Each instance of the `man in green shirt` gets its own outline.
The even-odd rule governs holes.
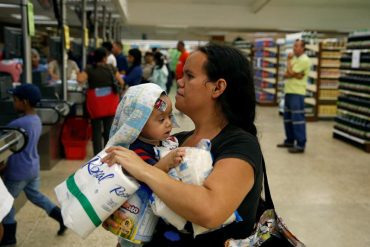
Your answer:
[[[294,44],[293,53],[288,55],[287,70],[285,74],[286,81],[284,87],[285,96],[284,117],[284,123],[286,138],[282,144],[278,144],[277,146],[283,148],[288,148],[289,153],[303,153],[305,148],[306,140],[306,127],[304,107],[304,99],[306,92],[306,88],[308,76],[311,66],[311,59],[304,53],[305,49],[305,44],[303,40],[297,39]]]

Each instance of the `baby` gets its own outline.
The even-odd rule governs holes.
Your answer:
[[[172,109],[172,105],[170,99],[159,86],[151,83],[130,87],[121,101],[111,128],[111,136],[107,146],[116,145],[127,147],[132,150],[147,163],[155,166],[166,171],[180,164],[185,153],[184,148],[178,148],[177,138],[169,136],[172,130],[172,126],[176,124],[173,118]],[[152,192],[145,184],[141,184],[140,189],[120,208],[120,212],[124,213],[126,218],[123,222],[121,217],[112,216],[111,218],[117,223],[117,227],[108,229],[119,236],[121,246],[141,246],[141,243],[149,241],[155,226],[157,218],[151,210],[148,202]],[[155,147],[163,146],[171,150],[168,154],[159,160],[156,156]],[[146,225],[141,223],[145,217]],[[152,227],[148,227],[147,222],[151,224]],[[148,217],[153,222],[147,221]],[[141,228],[146,230],[140,232]]]

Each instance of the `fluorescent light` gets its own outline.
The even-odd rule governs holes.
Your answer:
[[[8,4],[0,3],[0,8],[20,8],[20,6],[18,5],[12,4]]]
[[[48,16],[38,15],[34,15],[34,20],[37,21],[47,21],[51,20]],[[23,17],[19,14],[11,14],[12,17],[16,19],[20,19]]]

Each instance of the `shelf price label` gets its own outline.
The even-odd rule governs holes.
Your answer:
[[[353,50],[352,54],[352,58],[351,67],[354,68],[360,68],[360,63],[361,51],[359,50]]]

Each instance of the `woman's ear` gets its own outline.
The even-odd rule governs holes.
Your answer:
[[[222,95],[225,90],[227,86],[227,81],[222,78],[220,79],[219,79],[213,84],[212,95],[213,98],[217,98],[221,95]]]

